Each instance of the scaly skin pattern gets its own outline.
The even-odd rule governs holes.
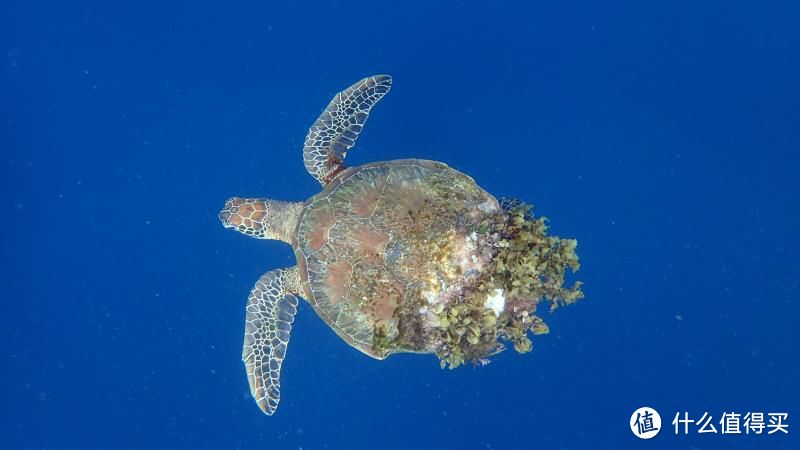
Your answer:
[[[364,78],[343,91],[335,95],[327,107],[308,131],[304,146],[304,161],[307,171],[324,186],[338,176],[345,168],[343,163],[348,150],[353,147],[373,107],[391,88],[392,78],[386,74]]]
[[[298,300],[295,294],[299,288],[299,279],[296,267],[286,269],[277,269],[263,275],[253,288],[248,299],[242,358],[245,366],[252,395],[261,409],[270,416],[274,413],[280,400],[280,370],[285,356],[294,318],[297,312]]]
[[[478,234],[478,226],[494,216],[504,214],[496,199],[478,186],[471,178],[438,162],[419,160],[400,160],[370,164],[346,170],[330,183],[324,191],[310,199],[301,213],[293,242],[297,257],[303,293],[319,315],[346,341],[366,354],[380,359],[397,352],[434,353],[440,345],[441,337],[435,311],[456,300],[462,290],[476,282],[483,268],[497,252],[489,233]]]
[[[261,198],[247,198],[233,197],[228,200],[218,215],[225,228],[233,228],[242,233],[256,238],[280,240],[291,244],[292,234],[296,227],[299,215],[304,203],[294,202],[286,202]]]

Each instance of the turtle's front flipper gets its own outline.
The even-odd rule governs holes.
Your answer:
[[[242,359],[245,366],[252,395],[263,412],[270,416],[274,413],[280,400],[280,371],[285,355],[295,314],[297,310],[298,300],[297,294],[300,288],[298,270],[296,266],[291,268],[274,270],[263,275],[258,281],[250,294],[246,310],[246,321]]]
[[[330,181],[344,168],[343,161],[348,150],[353,146],[367,119],[371,108],[390,90],[392,79],[387,75],[377,75],[363,79],[336,95],[309,130],[304,144],[304,162],[308,172],[324,186]]]

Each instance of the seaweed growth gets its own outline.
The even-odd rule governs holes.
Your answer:
[[[572,304],[583,297],[580,280],[569,287],[564,287],[566,269],[576,272],[579,268],[579,260],[576,253],[577,241],[548,235],[545,217],[534,218],[531,205],[521,204],[504,214],[489,218],[478,226],[477,232],[492,237],[496,250],[496,255],[473,285],[465,291],[458,303],[442,310],[439,316],[438,328],[442,338],[442,343],[436,353],[442,367],[455,368],[468,361],[478,364],[488,363],[487,358],[505,349],[501,341],[509,341],[518,353],[527,353],[533,348],[528,332],[536,335],[549,333],[549,328],[536,313],[538,304],[543,301],[549,302],[551,311],[562,305]]]

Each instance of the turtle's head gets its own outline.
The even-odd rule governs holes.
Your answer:
[[[291,237],[297,222],[303,203],[284,202],[260,198],[247,198],[233,197],[228,199],[219,214],[220,221],[227,228],[232,228],[244,234],[261,239],[277,239],[291,244]]]
[[[250,199],[237,197],[233,197],[227,200],[223,208],[219,213],[219,217],[224,227],[228,228],[232,228],[242,233],[259,238],[265,238],[265,231],[267,227],[266,219],[268,210],[267,201],[263,199]]]

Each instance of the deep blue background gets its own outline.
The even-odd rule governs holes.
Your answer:
[[[131,4],[83,0],[63,3],[4,2],[0,10],[0,251],[0,448],[393,448],[799,448],[800,421],[798,333],[800,253],[800,8],[797,2],[726,1],[710,2],[452,2],[292,2],[282,5],[138,1]],[[394,90],[378,105],[348,162],[352,164],[411,157],[441,160],[469,174],[491,193],[524,198],[550,219],[555,234],[578,238],[586,300],[550,316],[551,334],[537,339],[531,355],[502,354],[488,367],[441,371],[432,356],[398,355],[380,363],[348,348],[305,306],[298,315],[283,374],[283,400],[276,416],[264,417],[250,397],[240,357],[245,297],[263,271],[294,264],[288,245],[252,240],[222,228],[215,214],[232,194],[302,201],[320,190],[302,168],[301,149],[306,130],[335,92],[372,73],[391,73]],[[669,423],[677,411],[718,416],[725,411],[789,412],[789,436],[674,436]],[[638,441],[627,427],[631,411],[644,404],[657,408],[666,429],[652,441]]]

